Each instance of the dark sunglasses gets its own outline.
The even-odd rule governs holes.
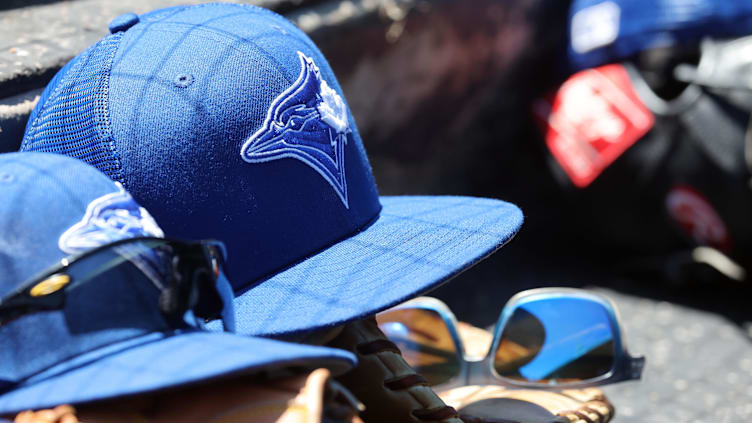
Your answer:
[[[79,298],[100,297],[104,287],[95,282],[112,283],[115,278],[123,278],[134,287],[142,282],[155,286],[158,293],[158,308],[172,327],[184,325],[185,314],[190,311],[197,318],[207,321],[222,317],[225,330],[234,330],[234,318],[232,306],[232,289],[221,271],[226,254],[223,244],[217,241],[188,242],[158,238],[129,238],[105,245],[80,254],[65,258],[59,263],[23,284],[18,288],[0,299],[0,326],[27,314],[50,310],[62,310],[73,295]]]
[[[490,384],[541,389],[564,389],[594,386],[641,378],[645,358],[631,356],[627,351],[617,311],[611,301],[600,295],[583,290],[562,288],[547,288],[522,292],[513,297],[502,310],[487,352],[484,356],[470,357],[459,334],[457,320],[447,306],[438,299],[427,297],[416,298],[377,315],[376,319],[385,335],[399,347],[408,363],[428,380],[430,385],[442,390],[472,384]]]

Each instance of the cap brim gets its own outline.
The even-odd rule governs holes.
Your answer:
[[[273,340],[220,333],[197,331],[170,335],[156,333],[107,347],[65,363],[67,370],[54,375],[54,370],[48,371],[29,380],[11,391],[0,395],[0,414],[51,407],[62,404],[74,404],[144,393],[235,375],[295,366],[310,368],[326,367],[339,374],[354,366],[355,360],[352,354],[336,349],[287,343]]]
[[[238,296],[235,301],[238,333],[250,335],[282,335],[330,327],[371,315],[431,290],[481,260],[501,247],[517,233],[523,222],[522,212],[515,205],[498,200],[466,197],[381,196],[383,208],[379,218],[367,229],[330,247],[263,282]]]

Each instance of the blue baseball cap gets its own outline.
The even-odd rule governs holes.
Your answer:
[[[289,366],[328,367],[340,373],[354,365],[354,357],[346,351],[203,330],[189,312],[177,322],[170,322],[160,305],[164,290],[138,269],[137,254],[126,255],[144,237],[158,237],[162,232],[147,211],[138,205],[127,192],[93,167],[72,158],[46,153],[10,153],[0,155],[0,335],[0,414],[49,407],[65,403],[79,403],[147,392],[229,376]],[[92,275],[92,261],[109,266],[98,278],[87,280],[83,275]],[[45,271],[66,261],[66,273],[59,272],[47,277]],[[119,247],[101,247],[99,255],[90,249],[120,241]],[[17,292],[29,292],[20,302],[12,303]],[[50,298],[61,300],[60,306],[51,306]],[[30,291],[18,290],[32,281]]]
[[[752,0],[721,1],[713,0],[574,0],[570,8],[569,25],[570,41],[568,49],[569,60],[574,70],[598,66],[623,60],[643,50],[658,47],[666,47],[698,41],[705,37],[727,38],[752,34]]]
[[[126,187],[140,203],[150,210],[169,236],[184,238],[217,238],[228,248],[227,275],[235,290],[239,333],[255,335],[284,335],[330,327],[373,314],[434,288],[497,250],[514,236],[522,224],[522,213],[516,206],[499,200],[467,197],[379,196],[358,130],[333,71],[315,44],[289,20],[262,8],[236,4],[206,4],[164,9],[138,16],[131,14],[116,18],[110,25],[111,34],[75,58],[54,77],[31,116],[22,145],[22,150],[57,152],[86,160]]]

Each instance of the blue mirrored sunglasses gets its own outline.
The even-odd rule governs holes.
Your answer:
[[[406,361],[434,387],[443,390],[460,386],[486,384],[541,389],[565,389],[595,386],[640,378],[645,358],[631,356],[627,351],[617,310],[611,301],[600,295],[583,290],[562,288],[548,288],[525,291],[511,298],[500,314],[486,356],[473,356],[463,343],[457,319],[444,303],[434,298],[422,297],[414,299],[377,315],[379,326],[388,338],[400,348]]]

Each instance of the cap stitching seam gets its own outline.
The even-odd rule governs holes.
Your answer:
[[[122,41],[123,32],[111,36],[110,40],[114,45],[111,52],[109,52],[106,64],[107,68],[107,72],[103,79],[103,91],[106,93],[103,110],[99,111],[95,114],[98,123],[96,130],[98,134],[107,144],[111,151],[118,180],[124,187],[127,191],[127,181],[125,181],[124,174],[118,150],[115,144],[114,135],[112,131],[112,125],[110,111],[110,78],[115,56]]]
[[[283,74],[287,83],[290,84],[295,80],[290,78],[287,71],[284,66],[264,49],[259,46],[256,42],[247,38],[239,37],[232,37],[216,32],[203,29],[195,29],[192,35],[204,39],[222,43],[227,47],[240,53],[246,56],[250,56],[249,52],[239,48],[227,42],[228,40],[239,41],[244,41],[253,45],[255,49],[264,54],[268,59],[274,63],[276,70]],[[185,32],[171,30],[164,28],[157,28],[151,27],[150,32],[160,31],[159,32],[178,34],[182,34]],[[217,35],[219,38],[212,37],[211,35]],[[174,25],[176,23],[170,23]]]

